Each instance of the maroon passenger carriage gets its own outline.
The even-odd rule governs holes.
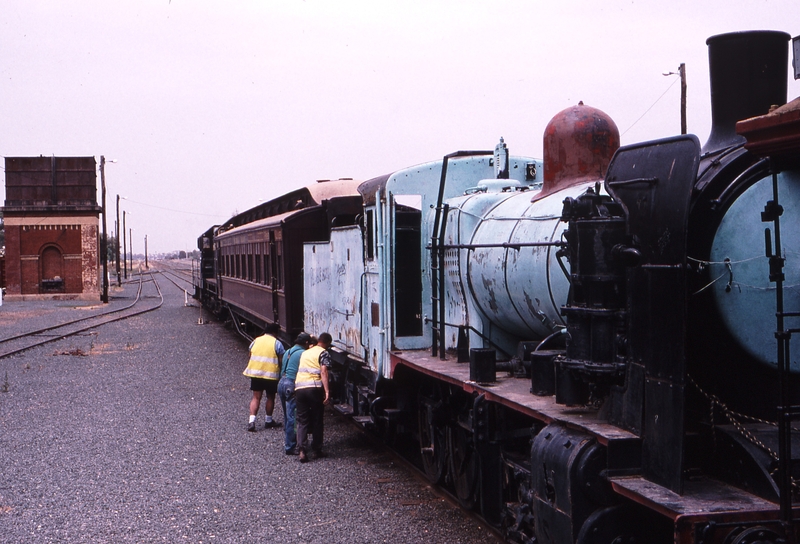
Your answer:
[[[335,180],[324,180],[276,198],[235,216],[222,225],[211,229],[198,239],[198,245],[203,255],[199,269],[203,276],[195,278],[196,289],[205,305],[213,309],[218,315],[231,319],[239,331],[248,337],[258,334],[266,323],[279,323],[285,341],[289,341],[303,330],[303,278],[302,243],[311,240],[328,240],[331,225],[353,224],[357,215],[361,212],[361,200],[356,190],[359,183],[351,179]]]

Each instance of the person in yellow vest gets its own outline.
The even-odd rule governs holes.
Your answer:
[[[316,458],[322,458],[324,405],[330,402],[330,392],[328,376],[328,369],[331,363],[330,355],[327,350],[333,341],[329,333],[321,333],[316,345],[308,348],[301,356],[297,374],[295,380],[295,389],[297,432],[297,444],[300,462],[304,463],[309,460],[309,452]],[[312,434],[311,452],[308,451],[308,433]]]
[[[270,428],[281,427],[280,423],[273,421],[272,417],[280,375],[280,362],[285,350],[283,344],[275,336],[280,330],[280,326],[274,323],[266,325],[263,335],[255,338],[249,347],[250,353],[249,362],[243,374],[251,379],[252,396],[249,407],[250,414],[247,431],[256,432],[256,417],[260,406],[263,393],[266,392],[265,410],[266,414],[264,428]]]

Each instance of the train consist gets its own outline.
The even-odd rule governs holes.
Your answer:
[[[787,104],[788,34],[766,31],[725,34],[709,38],[713,129],[703,147],[692,134],[622,147],[612,119],[583,103],[559,113],[544,130],[544,161],[510,155],[502,139],[494,150],[462,152],[360,183],[350,180],[330,181],[292,192],[237,216],[201,235],[195,296],[250,336],[269,321],[279,323],[288,342],[301,330],[332,333],[336,409],[383,436],[467,507],[475,510],[510,542],[548,544],[655,543],[740,544],[798,542],[799,434],[792,429],[798,414],[798,364],[790,355],[800,309],[800,130],[800,99]]]

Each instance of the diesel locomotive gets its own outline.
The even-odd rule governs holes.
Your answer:
[[[333,335],[335,409],[378,434],[417,464],[431,482],[440,484],[512,542],[547,544],[654,543],[741,544],[797,542],[800,438],[799,364],[793,354],[800,310],[800,98],[787,104],[788,33],[760,30],[709,37],[713,128],[705,145],[691,134],[621,147],[615,123],[600,110],[581,104],[558,113],[544,130],[544,160],[511,155],[504,141],[487,151],[458,151],[438,160],[365,181],[342,180],[319,183],[272,200],[209,229],[197,241],[202,254],[195,276],[196,298],[251,337],[266,323],[280,323],[286,342],[303,330]]]

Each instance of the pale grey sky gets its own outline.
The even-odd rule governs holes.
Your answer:
[[[680,85],[662,74],[687,63],[689,131],[706,141],[710,123],[706,38],[717,33],[764,28],[800,35],[800,7],[795,0],[546,1],[530,0],[304,0],[0,0],[0,156],[104,156],[119,162],[105,166],[109,198],[109,231],[113,228],[115,194],[124,196],[136,252],[142,251],[145,233],[152,252],[194,248],[197,235],[236,212],[318,179],[344,177],[366,179],[443,156],[459,149],[492,148],[502,135],[514,154],[541,157],[543,128],[555,114],[581,100],[610,114],[623,134],[623,144],[678,134]],[[800,83],[789,80],[789,99],[800,95]]]

